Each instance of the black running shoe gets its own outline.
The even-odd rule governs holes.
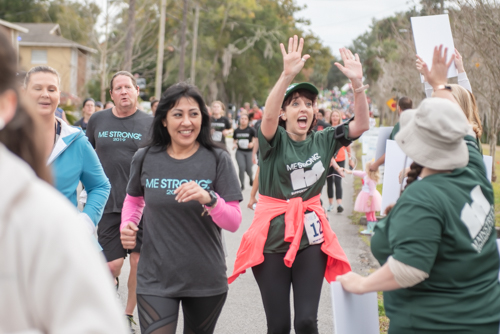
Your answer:
[[[337,210],[338,213],[340,213],[344,211],[344,207],[343,209],[342,205],[338,205]]]
[[[116,279],[116,283],[115,286],[117,292],[119,288],[119,278],[118,277],[114,278]]]

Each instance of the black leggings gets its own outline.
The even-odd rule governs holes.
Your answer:
[[[327,263],[327,255],[321,251],[321,245],[312,245],[298,252],[291,269],[284,265],[284,253],[265,253],[263,263],[252,268],[253,272],[261,293],[267,320],[268,334],[288,334],[291,330],[290,289],[293,284],[294,308],[295,313],[294,326],[295,334],[313,334],[318,333],[317,316],[322,285]]]
[[[335,183],[335,197],[338,201],[338,199],[342,199],[342,179],[337,171],[332,167],[330,167],[328,172],[327,183],[327,191],[328,197],[329,199],[333,199],[333,187]],[[338,167],[344,168],[345,164],[345,161],[341,161],[336,163],[340,166]]]
[[[184,318],[184,334],[206,334],[213,333],[218,319],[227,296],[227,292],[221,295],[206,297],[192,297],[172,298],[138,294],[137,301],[140,324],[142,334],[175,334],[177,325],[179,304],[182,300],[182,306]]]

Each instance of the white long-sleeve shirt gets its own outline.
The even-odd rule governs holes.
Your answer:
[[[0,333],[101,334],[117,333],[122,334],[128,333],[124,315],[119,306],[113,286],[112,279],[103,257],[96,249],[76,211],[70,202],[49,185],[37,178],[29,167],[0,144]]]
[[[472,90],[470,82],[465,71],[461,73],[458,73],[458,84],[472,93]],[[432,86],[427,82],[424,82],[425,90],[426,97],[428,98],[432,96],[433,90]]]

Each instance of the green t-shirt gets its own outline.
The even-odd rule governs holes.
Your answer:
[[[391,321],[389,333],[431,332],[431,330],[438,332],[469,333],[490,333],[484,328],[496,328],[495,334],[498,333],[500,316],[499,254],[496,244],[494,198],[492,187],[486,176],[485,168],[482,157],[478,150],[475,138],[467,135],[466,140],[469,151],[469,162],[466,167],[457,169],[450,173],[430,175],[412,184],[405,190],[390,214],[378,223],[371,241],[372,252],[381,265],[385,263],[390,255],[399,261],[428,273],[429,278],[410,288],[384,292],[384,301],[386,312]]]
[[[335,136],[336,127],[330,127],[318,132],[311,132],[304,141],[296,142],[289,137],[283,127],[279,126],[273,139],[269,143],[259,130],[258,136],[260,153],[259,194],[285,200],[296,197],[301,197],[306,200],[320,194],[326,179],[331,158],[343,145]],[[264,250],[265,253],[287,253],[290,243],[284,241],[284,232],[285,228],[284,215],[280,215],[272,220]],[[338,125],[344,127],[344,135],[347,145],[352,140],[348,136],[348,122]],[[307,236],[304,230],[299,249],[306,248],[309,244]]]
[[[394,126],[389,138],[390,140],[394,140],[395,139],[395,135],[399,132],[400,128],[400,124],[399,122]]]

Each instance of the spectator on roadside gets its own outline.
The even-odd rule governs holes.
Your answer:
[[[157,113],[156,112],[158,106],[159,100],[157,99],[153,99],[150,103],[151,109],[153,116]]]

